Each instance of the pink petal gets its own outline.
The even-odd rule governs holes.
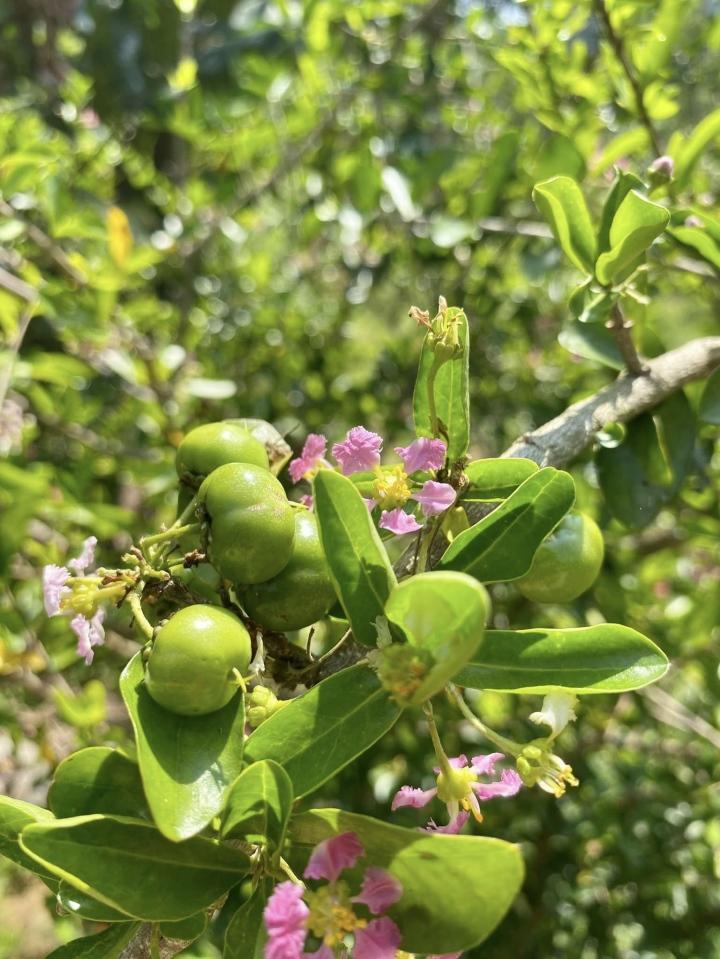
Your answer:
[[[446,444],[441,440],[422,437],[416,440],[406,447],[396,447],[394,451],[403,461],[407,473],[412,473],[421,470],[437,470],[443,468],[447,449]]]
[[[500,780],[492,783],[474,783],[471,788],[479,800],[484,800],[499,797],[508,797],[516,795],[522,786],[522,780],[517,772],[512,769],[505,769],[502,773]]]
[[[492,775],[494,771],[494,767],[496,762],[504,758],[504,754],[498,753],[493,753],[486,755],[472,756],[471,765],[472,772],[478,775]]]
[[[354,959],[395,959],[396,952],[400,945],[402,937],[400,931],[393,921],[386,917],[370,921],[368,926],[355,932],[355,943],[353,953]]]
[[[403,786],[396,794],[392,801],[391,808],[391,812],[402,807],[423,808],[434,798],[437,793],[437,788],[426,790],[409,786]]]
[[[356,834],[352,832],[346,832],[323,841],[316,846],[311,855],[304,873],[304,878],[319,879],[326,879],[333,883],[345,869],[352,868],[358,859],[364,855],[364,849]]]
[[[100,607],[89,622],[89,638],[91,646],[104,645],[105,632],[103,625],[105,617],[105,610]]]
[[[384,912],[402,897],[403,889],[401,883],[384,869],[377,867],[368,867],[364,873],[363,882],[360,894],[352,898],[351,902],[357,902],[367,905],[371,912],[376,915]]]
[[[49,564],[44,567],[43,574],[43,592],[45,611],[48,616],[52,616],[57,615],[60,611],[60,600],[63,593],[68,591],[65,585],[70,575],[69,570],[65,567],[61,567],[54,564]]]
[[[90,665],[94,659],[93,645],[90,634],[90,623],[82,614],[78,614],[71,621],[70,625],[78,640],[76,648],[77,655],[84,659],[86,665]]]
[[[306,494],[301,496],[299,502],[310,510],[313,510],[313,496]]]
[[[378,434],[371,432],[359,425],[349,430],[343,442],[336,444],[332,447],[332,454],[340,464],[343,475],[350,475],[354,473],[373,469],[380,464],[380,453],[382,449],[383,441]]]
[[[448,484],[429,480],[416,492],[411,497],[421,504],[422,512],[427,516],[432,516],[443,512],[454,504],[457,496],[455,489]]]
[[[97,537],[91,536],[84,541],[82,551],[78,557],[69,561],[67,565],[79,575],[83,575],[86,569],[94,563],[95,548],[97,543]]]
[[[306,439],[300,457],[293,459],[289,465],[289,472],[293,482],[298,483],[306,473],[318,466],[325,456],[328,441],[324,435],[310,433]]]
[[[306,935],[305,920],[309,913],[307,905],[302,901],[303,887],[287,880],[277,885],[269,899],[263,913],[264,922],[269,937],[264,950],[265,959],[301,959]]]
[[[463,754],[461,754],[457,757],[448,757],[448,762],[452,768],[459,769],[465,768],[469,765],[467,757]],[[433,771],[437,776],[441,771],[440,767],[434,767]]]
[[[470,818],[470,813],[465,811],[460,811],[446,826],[439,826],[431,819],[425,828],[426,831],[435,833],[455,835],[460,832]]]
[[[422,527],[411,514],[406,513],[401,507],[388,511],[383,511],[378,525],[382,528],[387,530],[397,535],[402,535],[420,530]]]

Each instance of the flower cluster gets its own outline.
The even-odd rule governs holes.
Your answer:
[[[354,942],[352,953],[353,959],[394,959],[401,942],[401,934],[395,923],[383,913],[402,897],[402,887],[398,880],[381,868],[372,866],[365,869],[359,894],[351,896],[348,883],[339,877],[344,871],[352,868],[366,852],[355,832],[345,832],[322,842],[313,850],[304,873],[304,879],[327,880],[326,884],[312,891],[292,881],[282,882],[275,887],[264,911],[264,920],[268,938],[265,948],[265,959],[334,959],[336,955],[347,956],[346,939],[352,935]],[[310,953],[304,951],[308,938],[320,944],[315,951]],[[356,906],[363,906],[370,917],[359,916]]]
[[[85,540],[80,555],[63,566],[48,564],[43,571],[43,590],[45,610],[48,616],[75,614],[71,620],[70,625],[77,638],[77,653],[89,665],[94,659],[94,647],[104,644],[104,625],[105,611],[99,604],[104,601],[119,598],[125,589],[125,584],[117,583],[103,586],[103,576],[85,573],[93,564],[97,539],[93,535]]]
[[[406,447],[396,447],[395,451],[404,464],[382,469],[380,465],[383,438],[359,425],[348,431],[343,441],[332,446],[332,454],[344,476],[351,476],[358,473],[372,472],[376,475],[371,487],[372,496],[365,499],[370,510],[379,505],[381,512],[379,526],[397,535],[415,532],[421,529],[423,525],[414,514],[406,511],[404,507],[411,499],[419,505],[422,519],[438,515],[452,506],[456,499],[456,490],[449,484],[429,479],[417,484],[410,478],[415,473],[440,470],[445,463],[446,445],[442,440],[422,437],[417,439]],[[328,439],[320,434],[310,434],[307,438],[300,456],[292,460],[289,466],[290,475],[294,482],[312,478],[319,469],[333,468],[326,456]]]
[[[445,759],[444,768],[435,767],[436,787],[425,790],[404,785],[396,794],[391,805],[392,812],[401,807],[424,808],[435,796],[446,804],[449,817],[448,825],[438,826],[431,819],[426,828],[430,831],[455,834],[461,830],[472,814],[478,822],[483,820],[479,802],[498,797],[508,797],[516,795],[523,783],[519,774],[514,769],[504,769],[499,778],[489,782],[480,782],[480,776],[493,776],[496,763],[505,757],[500,752],[487,755],[472,757],[470,763],[465,755]]]

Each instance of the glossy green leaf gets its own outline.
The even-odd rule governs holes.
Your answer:
[[[204,910],[182,919],[174,921],[164,921],[159,924],[161,936],[168,939],[179,940],[188,943],[194,941],[204,934],[208,925],[208,914]]]
[[[367,855],[353,871],[345,874],[358,887],[364,864],[368,863],[388,870],[402,885],[403,897],[387,911],[403,933],[401,949],[424,954],[466,950],[486,939],[506,913],[520,889],[524,872],[519,846],[497,839],[473,836],[450,836],[403,828],[335,809],[318,809],[294,817],[290,828],[293,841],[309,848],[330,836],[347,831],[356,832]]]
[[[381,659],[388,654],[419,650],[424,657],[428,657],[426,665],[427,671],[400,694],[394,693],[399,700],[409,705],[420,704],[441,690],[455,674],[473,655],[481,644],[490,610],[490,601],[485,589],[474,579],[466,574],[450,571],[432,571],[406,579],[395,588],[386,605],[385,614],[389,622],[397,627],[407,639],[407,646],[393,645],[379,652]],[[401,683],[407,684],[407,674],[401,677]]]
[[[91,747],[74,753],[61,762],[55,771],[48,795],[48,804],[56,817],[61,818],[97,813],[124,815],[150,818],[137,764],[117,750],[106,747]]]
[[[95,922],[107,923],[128,922],[132,917],[127,914],[109,906],[65,882],[60,881],[56,898],[59,909],[83,919]]]
[[[570,474],[548,467],[535,472],[510,495],[500,506],[469,529],[459,534],[443,555],[439,567],[468,573],[482,582],[495,582],[515,579],[525,574],[530,568],[536,549],[573,505],[575,494],[574,484]]]
[[[530,476],[538,471],[538,465],[528,458],[490,458],[472,461],[466,466],[464,472],[471,484],[463,491],[462,499],[470,501],[483,501],[502,500],[508,496]]]
[[[401,711],[381,686],[376,676],[367,666],[358,665],[337,673],[312,688],[266,720],[246,741],[245,758],[249,763],[269,758],[282,765],[291,779],[296,799],[310,793],[371,746],[392,727]]]
[[[564,253],[575,266],[586,273],[592,274],[596,255],[595,237],[590,215],[580,188],[574,180],[566,176],[557,176],[536,185],[533,191],[533,199],[541,214],[550,225],[557,241]]]
[[[611,248],[610,230],[616,214],[622,202],[631,190],[645,190],[645,185],[636,175],[628,172],[617,171],[615,180],[607,196],[602,213],[598,233],[597,253],[602,254]]]
[[[668,669],[668,658],[651,640],[629,627],[612,624],[602,624],[588,627],[562,629],[488,630],[478,655],[459,672],[455,680],[458,685],[506,692],[543,694],[557,689],[578,693],[617,693],[640,688],[660,679]]]
[[[168,839],[179,841],[199,833],[222,810],[229,788],[241,771],[244,729],[244,709],[242,696],[238,695],[220,710],[204,716],[188,717],[173,714],[156,704],[145,689],[143,659],[138,652],[127,665],[121,676],[120,689],[131,719],[136,738],[139,765],[145,792],[154,820],[160,830]]]
[[[221,831],[224,837],[244,837],[252,841],[265,841],[274,851],[282,848],[293,801],[292,782],[282,766],[271,760],[262,760],[247,767],[240,775],[229,792]]]
[[[258,887],[251,896],[235,913],[230,920],[226,930],[222,959],[262,959],[264,944],[266,940],[265,928],[263,921],[263,913],[270,890],[270,883],[266,882]]]
[[[558,341],[562,347],[571,353],[589,360],[600,363],[614,370],[623,370],[625,365],[616,341],[612,334],[602,325],[582,323],[578,320],[574,320],[565,325],[558,336]]]
[[[53,814],[47,810],[29,803],[4,796],[0,796],[0,855],[4,856],[24,868],[33,872],[54,885],[56,881],[54,875],[43,868],[39,867],[38,863],[23,852],[18,843],[20,834],[25,827],[33,823],[50,821],[54,819]]]
[[[456,320],[461,353],[441,365],[434,378],[433,391],[437,417],[442,425],[442,438],[447,440],[448,458],[452,462],[464,456],[469,446],[469,341],[467,318],[462,310],[450,306],[447,312],[453,315]],[[418,436],[433,437],[433,430],[429,394],[431,375],[435,359],[430,332],[423,342],[413,396],[413,412],[415,429]]]
[[[720,425],[720,370],[716,370],[708,380],[705,385],[701,396],[699,408],[699,417],[703,422],[715,425]]]
[[[210,840],[196,837],[181,843],[170,842],[150,824],[127,817],[109,817],[96,815],[29,825],[23,831],[20,841],[22,850],[42,864],[60,879],[114,908],[146,921],[175,920],[184,918],[206,908],[246,874],[250,867],[249,859],[240,851]]]
[[[141,927],[141,923],[133,922],[128,922],[111,926],[99,933],[73,940],[55,950],[46,959],[119,959],[124,949],[137,933]]]
[[[720,272],[720,245],[714,237],[701,227],[691,226],[681,226],[671,228],[667,231],[676,241],[696,254]]]
[[[384,604],[396,581],[389,559],[366,506],[351,480],[331,470],[320,470],[313,483],[315,509],[321,540],[334,586],[352,628],[355,639],[366,645],[376,645],[377,637],[374,620],[383,613]]]
[[[609,249],[598,257],[595,270],[599,282],[606,285],[618,283],[627,278],[643,261],[646,251],[653,241],[663,232],[669,221],[670,215],[666,208],[649,200],[635,190],[630,190],[625,196],[616,211],[609,230]]]

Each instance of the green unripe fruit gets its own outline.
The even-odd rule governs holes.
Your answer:
[[[176,453],[176,469],[180,478],[191,476],[205,477],[218,467],[230,463],[249,463],[269,470],[269,461],[265,446],[245,428],[237,424],[228,422],[215,422],[202,425],[191,430],[180,443]]]
[[[268,471],[256,465],[233,463],[219,467],[206,478],[198,492],[199,500],[204,506],[210,522],[210,560],[222,576],[237,584],[250,584],[263,582],[277,575],[290,560],[295,530],[294,512],[279,481]]]
[[[319,536],[316,519],[311,513],[297,510],[295,518],[295,533],[292,551],[289,561],[280,573],[268,581],[251,586],[243,595],[243,604],[249,616],[260,625],[272,630],[285,631],[299,629],[314,623],[326,614],[336,599]]]
[[[515,583],[526,598],[539,603],[565,603],[573,600],[589,589],[597,577],[603,562],[604,546],[602,533],[593,519],[583,513],[574,512],[565,517],[549,537],[545,539],[536,552],[530,571]]]
[[[203,605],[193,605],[182,609],[157,631],[146,665],[145,684],[150,695],[159,705],[176,714],[187,716],[200,716],[219,710],[230,701],[238,689],[233,670],[237,669],[242,676],[247,672],[251,656],[251,642],[248,632],[240,620],[231,613],[218,607]]]

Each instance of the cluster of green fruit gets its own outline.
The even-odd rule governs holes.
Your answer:
[[[187,434],[177,450],[176,465],[180,481],[179,510],[196,496],[197,506],[207,525],[208,560],[221,579],[231,585],[249,620],[270,631],[291,631],[311,625],[327,614],[335,599],[315,518],[305,507],[289,501],[282,486],[271,471],[266,446],[244,427],[229,421],[202,425]],[[199,604],[181,609],[157,630],[146,663],[145,685],[155,702],[180,715],[204,715],[223,707],[237,691],[237,676],[246,674],[252,652],[249,632],[239,617],[218,606]]]

